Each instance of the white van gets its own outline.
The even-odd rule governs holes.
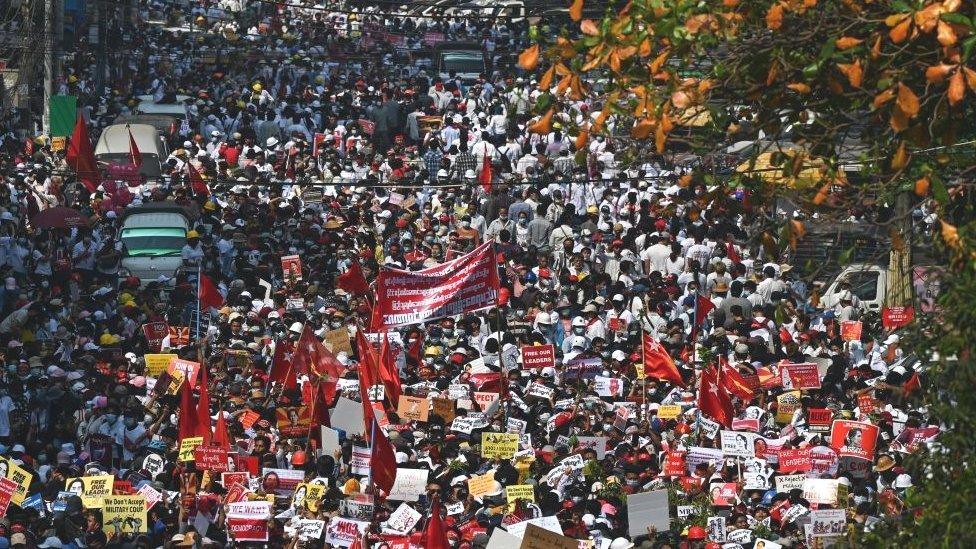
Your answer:
[[[131,159],[130,132],[139,150],[142,160],[140,172],[146,178],[158,178],[161,174],[161,163],[168,155],[165,143],[154,126],[147,124],[117,124],[106,127],[102,132],[96,145],[94,153],[97,161],[112,164],[129,164]]]
[[[122,277],[136,276],[143,284],[156,281],[162,276],[172,279],[182,265],[181,251],[186,242],[186,234],[191,226],[191,214],[184,208],[172,202],[158,202],[127,208],[123,214],[122,221],[121,238],[124,248],[122,263]]]

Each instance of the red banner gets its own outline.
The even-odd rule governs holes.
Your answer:
[[[178,348],[189,344],[189,327],[183,326],[172,326],[167,329],[169,330],[168,335],[170,339],[169,348]]]
[[[209,470],[213,472],[225,472],[228,468],[228,451],[222,448],[216,447],[197,446],[194,450],[194,460],[197,468],[203,470]]]
[[[841,321],[841,337],[843,341],[858,341],[861,339],[862,329],[863,325],[861,321]]]
[[[239,541],[260,541],[265,542],[269,540],[268,519],[257,519],[228,517],[227,522],[228,528],[234,540]]]
[[[0,516],[5,516],[9,505],[13,495],[18,489],[19,485],[12,480],[0,477]]]
[[[807,410],[808,418],[808,424],[811,431],[824,433],[829,431],[833,416],[832,410],[825,408],[811,408]]]
[[[499,284],[499,278],[490,241],[461,258],[427,269],[414,272],[390,268],[382,268],[376,281],[376,300],[371,321],[371,331],[376,332],[438,319],[496,306]]]
[[[685,452],[677,451],[668,451],[665,463],[664,472],[664,476],[682,476],[687,474]]]
[[[780,450],[778,454],[778,472],[783,473],[794,473],[807,472],[812,469],[812,463],[810,449],[792,449],[790,450]]]
[[[522,367],[525,369],[532,369],[549,367],[553,367],[555,363],[555,353],[553,344],[546,345],[528,346],[521,346],[522,360]]]
[[[817,365],[813,363],[801,363],[797,364],[789,363],[782,363],[780,367],[782,386],[786,389],[794,389],[798,390],[809,389],[818,389],[822,386],[818,370]]]
[[[143,325],[143,332],[147,340],[149,349],[153,353],[159,353],[161,350],[162,341],[169,333],[169,325],[165,322],[151,322]]]
[[[891,330],[906,326],[912,322],[914,318],[914,307],[895,306],[897,307],[884,307],[882,310],[882,324],[885,329]]]

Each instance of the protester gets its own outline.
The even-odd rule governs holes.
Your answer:
[[[229,2],[193,8],[195,33],[174,33],[148,21],[189,24],[177,6],[156,2],[128,28],[132,40],[110,94],[97,89],[91,50],[78,49],[60,90],[79,97],[81,128],[93,135],[151,95],[156,102],[187,95],[187,123],[164,136],[170,147],[159,180],[109,175],[129,171],[103,166],[94,181],[86,179],[84,151],[58,151],[50,139],[20,139],[8,131],[2,143],[0,341],[5,366],[0,390],[0,545],[15,547],[484,547],[500,533],[532,538],[539,527],[602,549],[637,547],[803,547],[903,512],[913,483],[900,464],[937,438],[940,424],[912,398],[920,383],[913,356],[894,332],[871,318],[851,288],[827,309],[790,259],[768,246],[743,191],[678,182],[684,168],[655,160],[633,168],[616,157],[613,138],[577,144],[561,127],[533,134],[534,77],[506,63],[502,52],[518,52],[527,39],[525,24],[488,19],[396,17],[354,7],[236,6]],[[181,268],[149,280],[125,271],[126,208],[161,202],[183,207],[192,221],[178,252]],[[480,42],[489,69],[474,82],[439,75],[421,60],[421,44],[439,40]],[[79,212],[83,223],[40,223],[40,215],[56,207]],[[584,120],[601,105],[581,100],[562,121]]]

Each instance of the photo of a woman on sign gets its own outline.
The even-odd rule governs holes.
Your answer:
[[[833,424],[831,435],[831,447],[837,451],[840,457],[847,456],[865,459],[872,459],[874,455],[878,433],[878,427],[867,423],[844,420],[835,420]]]

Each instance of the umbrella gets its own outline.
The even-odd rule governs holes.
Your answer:
[[[47,228],[65,228],[82,227],[88,225],[88,219],[78,211],[67,207],[55,207],[43,210],[34,216],[31,221],[33,226],[40,229]]]

